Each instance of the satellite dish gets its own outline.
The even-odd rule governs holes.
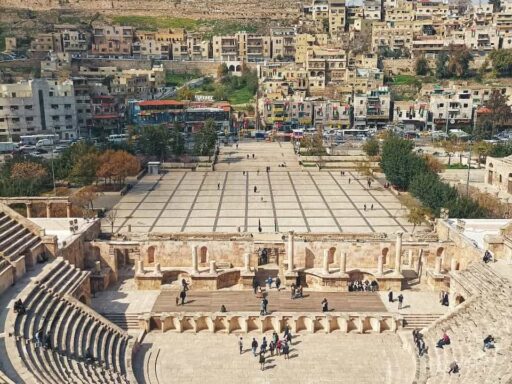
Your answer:
[[[450,122],[450,124],[455,124],[455,120],[453,119],[451,119]]]

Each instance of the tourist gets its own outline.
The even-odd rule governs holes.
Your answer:
[[[189,287],[187,281],[184,279],[182,279],[182,290],[187,291],[189,290]]]
[[[36,332],[35,337],[35,346],[37,347],[41,347],[42,343],[42,340],[43,332],[41,328],[40,330]]]
[[[393,292],[390,290],[388,293],[388,301],[390,302],[394,302],[393,297]]]
[[[443,349],[445,345],[450,345],[451,341],[450,338],[444,330],[442,338],[437,342],[436,347],[439,348]]]
[[[255,187],[253,189],[255,194],[257,191],[257,186],[253,186]]]
[[[260,353],[266,353],[267,343],[266,337],[263,337],[263,338],[260,348]]]
[[[278,339],[277,343],[276,344],[276,352],[278,356],[280,356],[282,352],[283,344],[282,340]]]
[[[217,184],[217,189],[220,190],[220,183]]]
[[[241,355],[243,352],[243,337],[240,337],[239,340],[238,345],[239,343],[239,351]]]
[[[454,374],[458,373],[460,369],[457,363],[457,362],[454,361],[450,364],[448,374],[450,374],[454,373]]]
[[[253,160],[255,157],[254,152],[252,155]]]
[[[374,292],[378,290],[378,284],[376,280],[372,280],[371,285],[371,291]]]
[[[365,203],[363,209],[364,207],[364,211],[366,211],[367,207],[367,206]]]
[[[243,176],[245,176],[245,171],[243,171]]]
[[[183,289],[180,293],[181,305],[184,305],[185,303],[186,295],[186,291],[184,290]]]
[[[88,349],[85,354],[84,358],[85,358],[86,363],[90,363],[89,364],[93,362],[94,360],[94,358],[90,350]]]
[[[221,304],[220,312],[222,313],[226,313],[227,311],[227,310],[224,304],[222,306]]]
[[[280,276],[277,276],[275,282],[276,287],[279,292],[280,289],[281,281],[279,277]]]
[[[265,361],[265,357],[263,352],[261,352],[259,356],[259,361],[262,372],[264,369]]]
[[[371,206],[371,210],[373,210],[374,206],[372,202]]]
[[[291,331],[286,335],[286,342],[290,344],[291,345],[292,338]]]
[[[491,260],[492,262],[492,255],[489,250],[486,250],[484,254],[483,259],[484,263],[486,263],[486,264],[490,262]]]
[[[291,288],[291,299],[295,299],[295,285],[296,284],[292,283]]]
[[[321,303],[322,305],[322,311],[324,312],[328,312],[328,302],[326,298],[324,298]]]
[[[247,154],[247,159],[249,159],[249,154]]]
[[[418,340],[418,351],[420,358],[426,351],[426,347],[424,339],[421,336]]]
[[[494,339],[491,335],[488,335],[483,341],[483,351],[485,352],[486,348],[487,349],[495,348],[494,343],[495,340]]]
[[[290,333],[290,329],[288,325],[286,325],[284,330],[283,339],[286,339],[288,334]]]
[[[17,313],[22,314],[22,315],[26,313],[26,310],[23,303],[21,299],[18,299],[14,304],[14,312]]]
[[[351,182],[351,178],[349,178],[348,181],[349,185]]]
[[[444,292],[444,294],[442,300],[442,305],[445,306],[449,306],[449,296],[448,292]]]
[[[398,310],[402,309],[403,305],[403,302],[404,298],[402,294],[399,294],[398,299]]]
[[[257,279],[256,281],[256,277],[254,277],[253,276],[252,285],[254,292],[255,296],[257,294],[258,286],[259,285]]]
[[[274,343],[274,345],[277,345],[277,343],[279,339],[277,332],[274,331],[272,335],[272,339]]]
[[[269,349],[271,356],[274,356],[275,344],[273,340],[269,343]]]
[[[268,301],[265,297],[261,300],[260,307],[260,315],[267,315],[267,309]]]
[[[254,356],[257,356],[257,351],[258,343],[254,337],[253,340],[251,344],[251,346]]]
[[[266,280],[266,284],[268,285],[268,288],[270,291],[271,287],[273,280],[271,276],[269,276]]]
[[[285,359],[289,359],[289,351],[290,349],[288,343],[285,342],[283,346],[283,352]]]
[[[296,290],[296,296],[297,298],[301,298],[305,297],[303,295],[303,290],[302,286],[299,286]]]
[[[264,309],[264,314],[266,315],[269,313],[267,312],[268,300],[266,296],[264,297],[263,297],[262,301]]]
[[[259,176],[259,169],[257,169],[257,176]]]

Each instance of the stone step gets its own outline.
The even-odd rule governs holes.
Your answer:
[[[442,314],[403,314],[404,322],[404,328],[407,329],[416,329],[414,328],[422,329],[427,327],[433,323],[436,320],[442,316]]]
[[[132,330],[139,329],[139,323],[138,318],[139,314],[112,313],[101,313],[101,315],[124,330]]]

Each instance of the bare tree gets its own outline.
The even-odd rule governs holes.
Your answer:
[[[111,227],[111,232],[113,235],[114,231],[114,228],[115,222],[118,217],[118,213],[117,209],[112,209],[108,211],[106,215],[106,220],[110,223]]]

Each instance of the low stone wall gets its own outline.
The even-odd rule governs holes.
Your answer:
[[[345,333],[372,333],[395,332],[403,326],[403,320],[400,315],[388,313],[342,313],[334,312],[329,314],[317,313],[278,313],[266,316],[250,315],[242,313],[235,313],[231,314],[219,313],[210,314],[202,313],[189,314],[177,313],[148,314],[140,317],[139,322],[141,328],[147,331],[158,329],[164,332],[170,331],[175,332],[190,332],[195,333],[203,331],[214,333],[218,332],[227,333],[248,333],[253,332],[258,333],[275,332],[280,333],[284,331],[285,326],[289,327],[292,333],[298,333],[302,332],[309,333],[331,333],[337,331]]]

